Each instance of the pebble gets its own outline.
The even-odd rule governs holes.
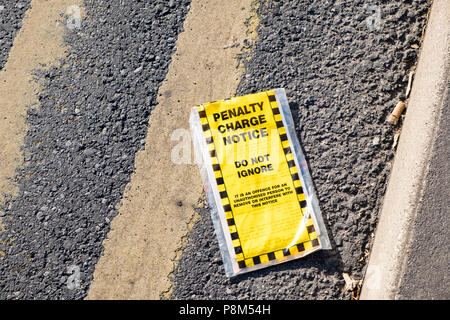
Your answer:
[[[372,145],[374,146],[378,146],[380,143],[380,137],[376,136],[378,137],[374,137],[372,141]]]

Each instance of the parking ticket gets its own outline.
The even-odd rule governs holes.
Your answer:
[[[226,274],[232,276],[301,257],[320,249],[330,249],[330,244],[313,188],[307,166],[296,135],[284,88],[267,91],[204,104],[193,108],[190,122],[194,145],[212,216],[222,253]]]

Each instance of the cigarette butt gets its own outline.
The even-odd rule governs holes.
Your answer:
[[[398,121],[406,106],[406,105],[403,101],[399,101],[394,109],[390,115],[389,115],[387,120],[389,123],[396,124]]]

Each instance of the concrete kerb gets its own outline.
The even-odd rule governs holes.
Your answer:
[[[450,35],[450,2],[446,0],[434,0],[424,38],[404,122],[392,171],[382,207],[373,245],[362,288],[360,299],[395,299],[407,255],[408,244],[413,236],[412,228],[418,205],[422,196],[421,192],[423,179],[427,171],[437,120],[437,113],[443,90],[446,84],[446,73],[449,69],[450,57],[449,45]]]

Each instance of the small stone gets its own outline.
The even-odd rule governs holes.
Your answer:
[[[380,137],[376,136],[378,137],[374,137],[372,141],[372,145],[374,146],[378,146],[380,143]]]
[[[83,155],[90,156],[91,156],[95,154],[96,152],[96,150],[92,149],[86,149],[83,153],[85,154]]]
[[[64,249],[68,250],[69,249],[71,248],[72,244],[73,243],[69,240],[65,240],[63,244]]]
[[[36,217],[39,221],[43,221],[45,217],[45,213],[40,211],[40,212],[37,213]]]

